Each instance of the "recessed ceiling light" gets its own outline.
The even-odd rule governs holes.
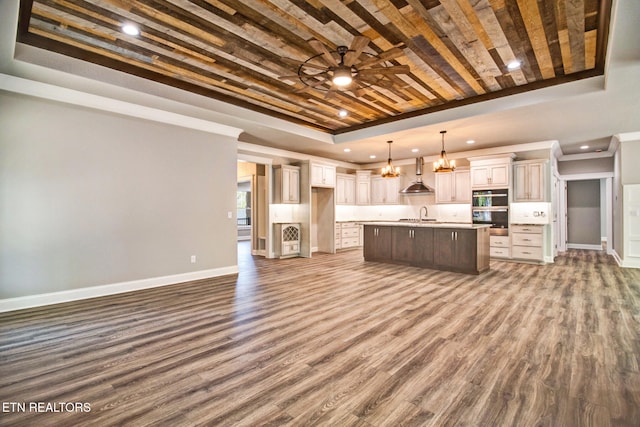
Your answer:
[[[589,146],[587,145],[584,145],[580,146],[581,151],[582,150],[585,150],[589,148]]]
[[[469,144],[474,144],[475,142],[475,140],[467,140],[466,143]]]
[[[341,117],[346,117],[348,114],[349,113],[345,110],[343,109],[339,111],[338,114]]]
[[[603,151],[602,149],[597,149],[594,151],[599,153]]]
[[[521,62],[517,60],[514,60],[507,64],[507,68],[510,70],[514,70],[520,68],[521,64]]]
[[[124,24],[122,27],[122,31],[127,34],[132,36],[136,36],[140,34],[140,31],[137,26],[136,26],[132,24]]]
[[[369,156],[371,159],[375,159],[376,157],[376,155],[371,155]]]
[[[415,153],[419,151],[419,149],[417,148],[415,148],[410,151],[414,153]]]
[[[350,148],[346,148],[342,151],[347,152],[351,152],[351,149]]]

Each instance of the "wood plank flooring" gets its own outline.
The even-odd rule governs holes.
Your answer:
[[[0,315],[0,425],[72,425],[95,426],[127,425],[304,426],[640,426],[640,270],[622,269],[601,252],[571,251],[551,265],[542,266],[492,261],[490,271],[476,276],[365,262],[357,249],[335,255],[317,254],[311,259],[267,260],[241,255],[239,277],[220,278]],[[77,402],[90,404],[90,412],[30,412],[30,402]],[[25,411],[7,406],[11,402],[25,403]]]

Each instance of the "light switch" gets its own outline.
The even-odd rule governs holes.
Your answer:
[[[230,219],[234,218],[233,217],[232,211],[228,211],[228,218]]]

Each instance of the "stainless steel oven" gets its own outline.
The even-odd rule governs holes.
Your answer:
[[[500,208],[502,207],[507,208],[509,204],[509,198],[508,189],[499,189],[495,190],[474,190],[472,193],[472,207],[483,207],[488,208],[492,207],[496,208]]]
[[[509,213],[508,214],[509,198],[508,189],[499,189],[495,190],[474,190],[472,194],[472,222],[475,224],[486,224],[491,226],[490,234],[495,235],[508,235]]]

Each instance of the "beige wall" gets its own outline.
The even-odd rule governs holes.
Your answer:
[[[236,140],[232,138],[8,93],[0,92],[0,293],[0,299],[76,289],[227,267],[237,265],[235,214],[236,170]],[[191,263],[191,255],[197,255],[197,263]]]

